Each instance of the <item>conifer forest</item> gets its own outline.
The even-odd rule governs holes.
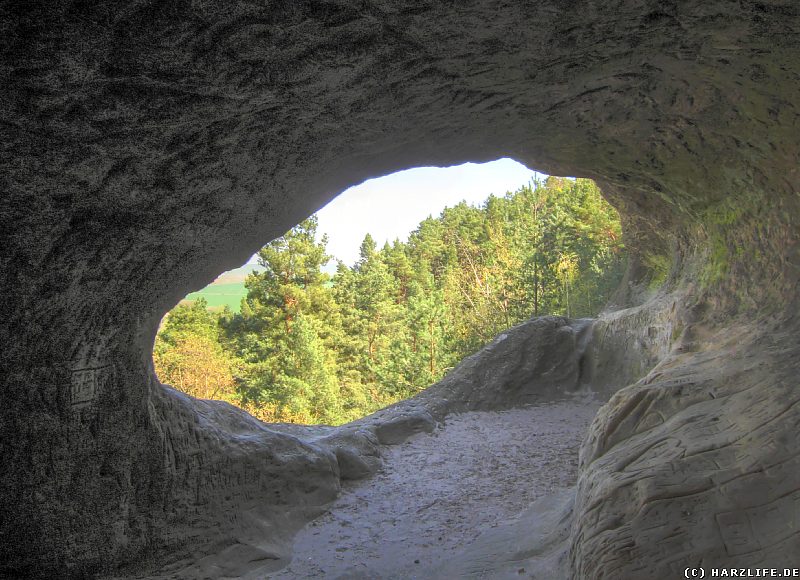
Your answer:
[[[602,309],[619,284],[626,262],[619,218],[592,180],[550,177],[501,196],[491,196],[480,208],[461,203],[421,222],[405,242],[397,240],[378,247],[370,234],[362,241],[359,260],[352,266],[339,262],[334,275],[325,272],[327,238],[317,236],[317,217],[310,217],[261,249],[257,256],[264,271],[249,274],[240,313],[209,310],[203,299],[179,305],[164,318],[154,346],[154,363],[161,381],[195,397],[228,401],[269,422],[342,424],[415,394],[442,378],[458,362],[492,340],[498,333],[533,316],[558,315],[574,318],[594,316]]]

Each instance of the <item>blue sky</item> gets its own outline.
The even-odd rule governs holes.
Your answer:
[[[464,199],[471,204],[480,204],[492,193],[502,195],[530,182],[538,173],[513,160],[505,158],[491,162],[480,164],[469,163],[445,168],[429,167],[413,168],[368,181],[347,189],[318,212],[320,234],[327,233],[329,238],[328,253],[350,265],[358,259],[359,247],[365,235],[370,232],[380,248],[384,242],[398,238],[404,241],[423,219],[431,215],[436,216],[446,207],[455,205]]]

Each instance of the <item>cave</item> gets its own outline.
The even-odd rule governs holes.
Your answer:
[[[585,0],[570,3],[318,1],[89,3],[64,1],[3,6],[2,161],[2,389],[0,393],[0,576],[82,578],[144,570],[169,570],[172,563],[230,549],[253,559],[280,560],[294,530],[338,494],[341,478],[366,477],[377,468],[380,445],[427,427],[454,408],[489,408],[570,386],[542,378],[535,360],[557,356],[567,378],[576,364],[608,398],[586,434],[567,532],[564,576],[578,578],[677,578],[692,566],[800,568],[800,514],[798,282],[800,273],[800,120],[800,6],[785,0],[715,0],[698,4],[626,0],[604,5]],[[608,313],[588,324],[552,319],[535,320],[501,343],[525,372],[527,391],[509,391],[503,372],[479,381],[474,361],[502,354],[496,349],[464,362],[452,381],[313,442],[281,433],[228,406],[188,398],[157,383],[150,354],[159,319],[182,298],[238,264],[352,184],[408,167],[484,161],[509,156],[551,174],[592,177],[621,214],[631,263]]]

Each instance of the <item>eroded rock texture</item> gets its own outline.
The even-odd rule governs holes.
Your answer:
[[[596,419],[584,449],[571,536],[571,574],[583,578],[670,577],[686,563],[800,566],[798,438],[798,284],[800,8],[789,0],[712,0],[692,3],[649,0],[542,2],[383,0],[55,2],[7,2],[0,7],[2,188],[0,358],[4,380],[0,395],[0,571],[9,576],[77,577],[179,554],[201,555],[220,549],[242,550],[242,560],[280,561],[296,513],[316,509],[336,493],[342,468],[353,476],[370,470],[371,434],[347,446],[270,430],[229,407],[187,399],[157,384],[149,358],[159,318],[186,293],[201,287],[356,181],[411,166],[512,157],[551,174],[593,176],[623,213],[628,241],[636,254],[615,305],[633,308],[600,321],[593,329],[587,366],[607,393],[621,388]]]

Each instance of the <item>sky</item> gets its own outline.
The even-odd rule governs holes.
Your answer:
[[[327,248],[329,254],[351,266],[358,260],[360,243],[368,232],[380,247],[387,241],[392,242],[396,237],[404,242],[420,222],[429,216],[438,216],[445,207],[451,207],[464,200],[471,204],[480,204],[492,194],[502,195],[528,183],[540,174],[511,159],[506,158],[482,164],[468,163],[447,168],[427,167],[413,168],[370,180],[347,189],[318,212],[320,235],[327,234],[329,239]]]

